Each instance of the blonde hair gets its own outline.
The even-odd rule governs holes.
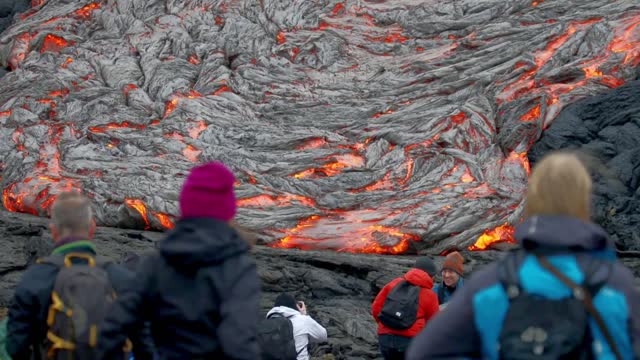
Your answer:
[[[591,211],[590,207],[592,188],[592,180],[586,168],[577,155],[565,152],[555,152],[546,156],[534,167],[529,180],[526,195],[525,216],[529,217],[537,215],[561,215],[574,217],[586,221],[590,220]]]

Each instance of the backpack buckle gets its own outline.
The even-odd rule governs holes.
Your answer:
[[[508,298],[512,300],[519,296],[520,294],[520,290],[518,286],[514,285],[509,285],[506,290]]]
[[[585,299],[585,290],[581,287],[575,287],[572,292],[574,297],[579,300],[581,300],[581,301]]]

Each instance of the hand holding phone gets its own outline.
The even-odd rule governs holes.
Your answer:
[[[297,304],[298,309],[302,315],[307,315],[306,308],[306,306],[304,302],[302,301],[298,301]]]

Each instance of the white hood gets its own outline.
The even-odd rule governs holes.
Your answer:
[[[286,306],[280,306],[272,308],[267,314],[267,317],[274,313],[278,313],[281,314],[286,317],[289,317],[297,315],[301,315],[301,313],[297,310],[292,309]]]

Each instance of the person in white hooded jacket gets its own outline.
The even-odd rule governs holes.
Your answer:
[[[273,308],[267,314],[267,318],[273,314],[279,314],[290,319],[292,323],[297,356],[297,360],[308,360],[310,357],[307,349],[309,342],[321,343],[327,341],[327,330],[307,314],[306,307],[303,301],[297,302],[292,295],[284,293],[277,297]]]

